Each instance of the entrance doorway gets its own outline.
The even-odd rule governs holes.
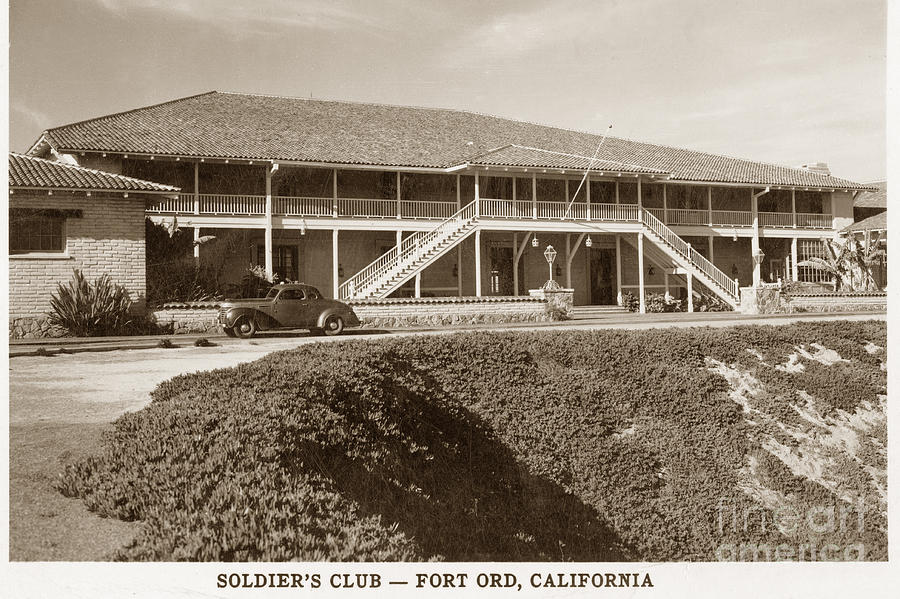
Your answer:
[[[509,246],[491,246],[489,251],[490,265],[489,294],[497,296],[511,296],[515,294],[513,273],[514,249]],[[524,260],[519,260],[519,279],[520,294],[524,285]]]
[[[590,294],[590,305],[615,305],[617,302],[615,281],[616,277],[616,248],[591,248],[589,260]]]

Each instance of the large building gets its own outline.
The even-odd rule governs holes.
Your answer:
[[[707,292],[737,306],[740,287],[778,280],[818,280],[822,275],[797,264],[821,252],[821,243],[852,223],[854,196],[870,187],[830,175],[822,164],[793,168],[506,119],[463,111],[212,92],[48,129],[28,153],[181,188],[181,194],[149,204],[147,214],[156,221],[178,220],[179,226],[195,228],[195,235],[224,235],[227,230],[241,230],[244,249],[229,268],[238,280],[250,265],[258,265],[284,279],[305,281],[336,297],[521,295],[553,277],[574,292],[575,304],[616,304],[626,292],[655,291],[690,297],[689,289]],[[552,244],[559,254],[550,270],[542,253]]]

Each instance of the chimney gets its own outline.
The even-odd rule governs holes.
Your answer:
[[[824,175],[831,175],[831,173],[827,163],[821,162],[816,162],[814,163],[808,163],[801,165],[801,168],[805,169],[811,172]]]

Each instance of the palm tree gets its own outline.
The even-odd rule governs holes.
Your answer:
[[[861,289],[867,291],[878,290],[878,285],[874,275],[874,269],[882,264],[886,252],[881,243],[881,237],[879,232],[866,232],[863,244],[854,238],[847,242],[852,244],[852,258],[854,262],[855,271],[860,275]]]

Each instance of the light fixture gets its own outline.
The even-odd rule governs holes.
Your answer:
[[[556,251],[552,245],[548,245],[543,254],[548,263],[550,271],[550,280],[553,281],[553,263],[557,255]]]
[[[588,248],[591,248],[593,244],[591,237],[588,235],[585,242],[585,246]]]
[[[737,240],[737,236],[736,229],[734,229],[733,232],[733,242],[736,242]]]
[[[539,242],[537,238],[535,233],[531,242],[532,247],[536,248],[537,246],[538,248]]]

